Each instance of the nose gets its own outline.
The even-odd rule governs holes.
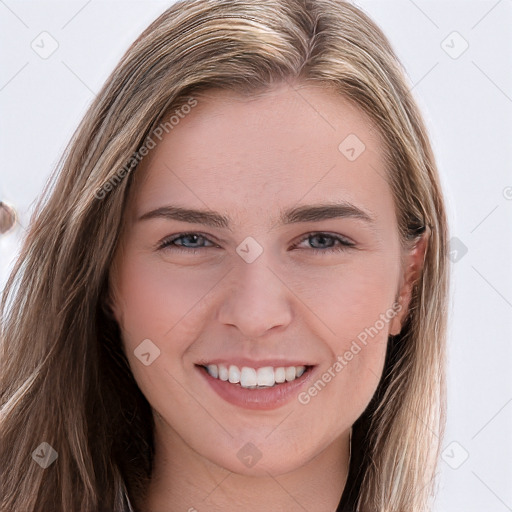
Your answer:
[[[231,272],[219,311],[218,319],[222,324],[237,327],[243,337],[256,338],[263,336],[271,329],[283,328],[290,324],[293,316],[292,306],[293,294],[277,271],[273,270],[264,253],[255,261],[249,264],[244,261],[237,262],[236,268]]]

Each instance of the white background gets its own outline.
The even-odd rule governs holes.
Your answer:
[[[512,512],[512,99],[512,0],[443,2],[413,0],[389,1],[361,1],[356,2],[380,25],[393,44],[408,73],[413,92],[426,118],[443,182],[451,224],[453,270],[449,343],[449,414],[435,512]],[[17,228],[0,238],[0,288],[4,285],[27,226],[34,202],[88,105],[131,42],[171,1],[111,1],[101,0],[56,2],[0,0],[0,108],[1,132],[0,199],[14,205],[19,215]],[[44,60],[32,48],[45,30],[59,43],[56,51]],[[458,56],[467,41],[468,49]]]

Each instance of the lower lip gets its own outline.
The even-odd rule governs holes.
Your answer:
[[[226,401],[232,404],[243,408],[257,410],[268,410],[275,409],[284,405],[298,395],[300,388],[304,386],[311,378],[314,368],[309,366],[302,376],[293,381],[280,384],[271,387],[259,389],[251,389],[243,388],[240,384],[235,384],[215,378],[208,374],[207,370],[201,366],[195,366],[198,370],[217,394]]]

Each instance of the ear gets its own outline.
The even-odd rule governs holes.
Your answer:
[[[412,248],[407,251],[404,257],[403,266],[403,270],[397,300],[400,306],[399,312],[391,319],[389,335],[396,335],[400,333],[404,322],[408,312],[414,286],[422,274],[430,233],[427,227],[424,232],[417,238]]]

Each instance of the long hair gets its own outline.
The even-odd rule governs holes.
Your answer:
[[[113,256],[119,241],[125,205],[138,161],[151,133],[162,123],[169,131],[168,115],[182,113],[207,89],[220,88],[251,96],[278,83],[324,85],[346,98],[368,115],[383,136],[386,164],[403,247],[409,247],[421,233],[428,233],[428,248],[401,333],[389,339],[383,376],[370,405],[354,426],[353,442],[361,454],[358,486],[349,478],[346,484],[357,500],[357,509],[363,512],[405,512],[426,510],[434,492],[436,467],[445,423],[445,339],[448,284],[446,251],[447,224],[437,168],[425,127],[403,69],[384,34],[362,10],[342,0],[193,0],[174,3],[149,26],[127,50],[80,122],[37,204],[19,256],[1,298],[2,335],[1,432],[2,487],[1,510],[7,512],[65,512],[104,511],[125,512],[143,494],[150,479],[154,452],[151,408],[135,382],[122,347],[119,328],[108,305]],[[37,463],[37,456],[48,461],[58,458],[46,468]]]

